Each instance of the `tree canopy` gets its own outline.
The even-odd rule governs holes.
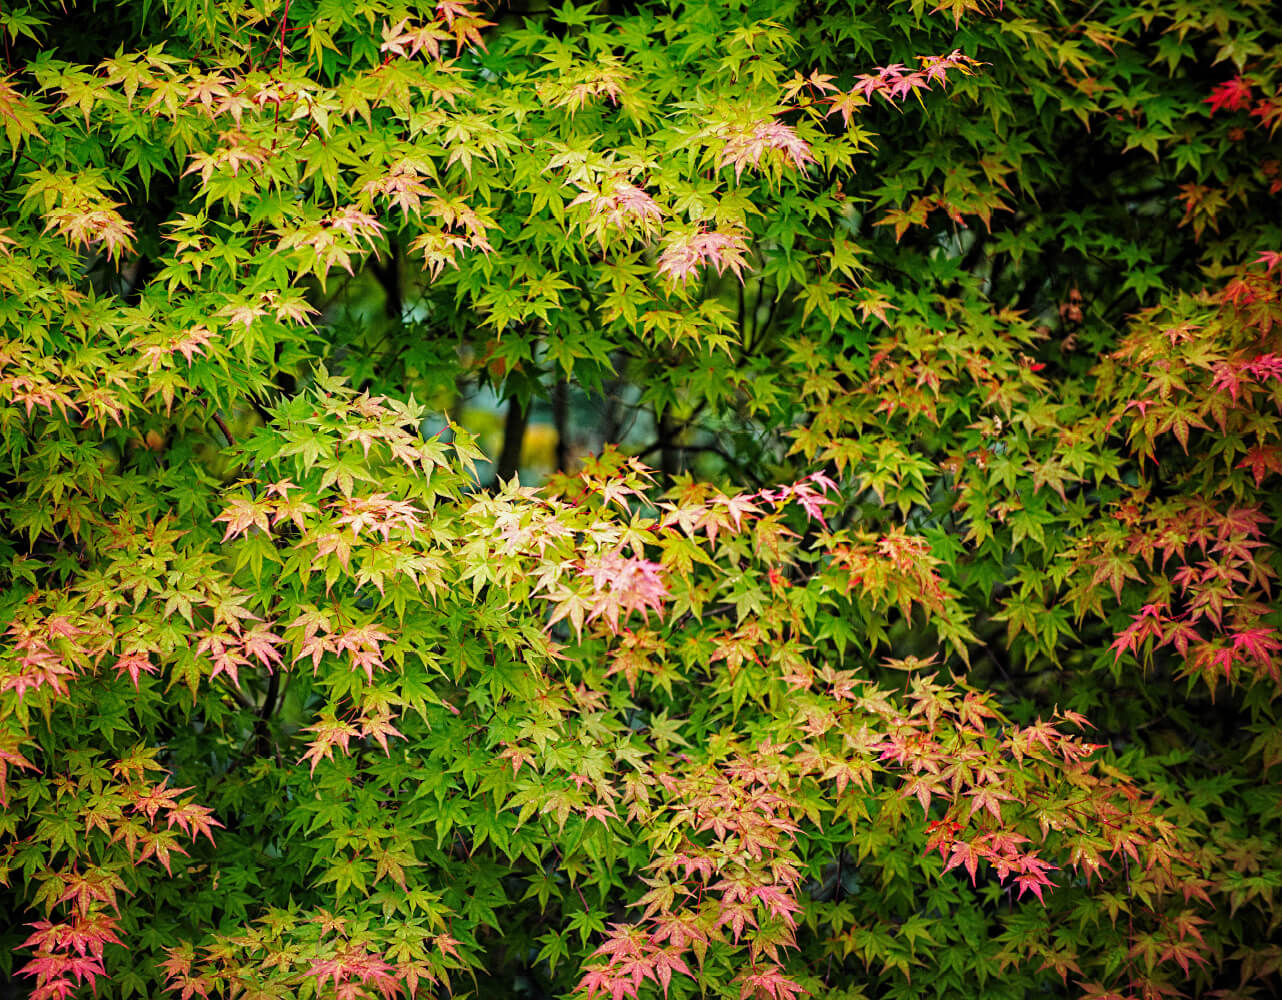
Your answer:
[[[943,0],[503,4],[304,0],[29,0],[0,12],[0,607],[0,975],[36,999],[99,998],[710,997],[1250,998],[1279,992],[1282,908],[1282,617],[1274,593],[1282,534],[1282,21],[1268,0]]]

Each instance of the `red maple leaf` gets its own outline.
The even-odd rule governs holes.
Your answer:
[[[800,985],[784,976],[782,970],[776,966],[768,966],[763,971],[754,973],[745,973],[741,981],[740,1000],[794,1000],[797,996],[808,993]]]
[[[117,925],[116,920],[107,913],[95,912],[88,915],[76,915],[70,923],[54,924],[48,921],[41,921],[30,924],[35,930],[20,946],[48,952],[74,950],[80,955],[92,955],[100,957],[106,943],[122,943],[115,932]]]
[[[134,810],[146,814],[149,821],[154,821],[158,811],[162,809],[168,812],[177,807],[177,797],[191,788],[166,788],[167,779],[159,784],[134,793]]]
[[[157,667],[151,663],[149,656],[145,651],[132,651],[119,657],[114,666],[118,677],[127,672],[137,690],[139,686],[139,678],[141,673],[153,674],[157,672]]]
[[[1251,104],[1251,84],[1239,75],[1216,86],[1209,97],[1205,98],[1202,102],[1210,105],[1211,115],[1223,110],[1235,111],[1246,109]]]
[[[187,802],[170,808],[167,818],[167,826],[177,825],[194,840],[203,833],[213,845],[212,827],[223,827],[220,822],[212,818],[212,809],[192,802]]]

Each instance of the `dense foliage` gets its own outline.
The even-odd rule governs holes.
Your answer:
[[[1268,0],[944,0],[533,4],[529,8],[327,0],[32,1],[0,10],[0,606],[0,976],[32,997],[541,997],[1256,997],[1278,993],[1282,915],[1282,618],[1274,596],[1282,507],[1282,21]]]

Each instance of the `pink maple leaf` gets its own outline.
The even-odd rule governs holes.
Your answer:
[[[604,616],[613,632],[617,632],[620,615],[639,610],[645,615],[650,610],[660,610],[668,591],[661,574],[662,565],[640,558],[623,556],[617,553],[610,553],[585,562],[581,575],[591,579],[593,590],[593,602],[587,617],[588,622]]]
[[[114,665],[118,677],[127,672],[137,690],[139,686],[140,673],[155,674],[158,668],[151,663],[148,653],[139,651],[133,651],[120,656]]]
[[[747,247],[744,237],[735,233],[712,231],[695,231],[670,237],[658,261],[658,273],[673,283],[683,283],[703,265],[711,264],[720,275],[728,268],[741,278]]]
[[[570,208],[587,204],[600,242],[604,243],[606,230],[613,228],[626,233],[629,228],[635,226],[643,236],[649,236],[656,230],[663,214],[657,203],[645,190],[620,178],[613,178],[602,185],[599,191],[590,189],[585,190],[570,202]]]
[[[718,164],[719,168],[733,163],[737,181],[746,165],[758,166],[766,152],[778,151],[799,170],[809,163],[815,162],[810,145],[798,136],[792,127],[774,118],[767,118],[750,123],[745,127],[729,130],[724,139]]]
[[[784,976],[782,970],[776,966],[767,966],[761,972],[745,973],[741,981],[740,1000],[753,1000],[758,997],[764,1000],[794,1000],[798,996],[807,992],[800,985]]]

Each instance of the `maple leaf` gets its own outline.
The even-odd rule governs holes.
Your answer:
[[[266,497],[252,498],[245,495],[231,498],[228,509],[214,518],[214,522],[226,522],[228,526],[222,540],[224,542],[248,532],[251,527],[257,527],[266,534],[270,534],[269,516],[273,508],[272,502]]]
[[[546,595],[546,599],[553,601],[557,604],[548,622],[549,627],[564,619],[568,619],[575,630],[575,634],[581,636],[584,623],[589,620],[588,616],[598,604],[599,598],[586,588],[573,588],[563,585]]]
[[[361,730],[356,726],[347,722],[341,722],[331,713],[325,713],[317,724],[304,728],[306,732],[315,733],[316,737],[308,743],[308,750],[299,761],[311,761],[309,773],[314,774],[316,767],[323,758],[332,760],[335,746],[347,754],[351,739],[361,736]]]
[[[267,315],[267,311],[259,302],[241,302],[230,304],[220,311],[220,315],[226,316],[230,324],[237,325],[247,330],[260,318]]]
[[[797,502],[802,508],[808,519],[816,521],[826,529],[827,523],[823,514],[823,507],[834,505],[837,501],[813,489],[808,483],[802,482],[795,485],[787,490],[787,499]]]
[[[380,643],[390,641],[391,637],[374,624],[369,624],[359,627],[353,627],[329,637],[334,653],[348,652],[352,667],[364,670],[368,680],[372,683],[375,668],[386,669],[386,665],[382,659]]]
[[[18,947],[33,948],[49,953],[73,949],[81,956],[90,955],[101,958],[105,945],[111,943],[118,944],[122,943],[116,932],[118,925],[116,919],[105,913],[95,912],[86,915],[76,914],[69,923],[54,924],[48,921],[40,921],[29,924],[35,931]]]
[[[971,800],[968,816],[973,816],[977,810],[986,809],[998,823],[1002,822],[1002,814],[1000,805],[1001,801],[1017,801],[1016,797],[1003,789],[993,786],[984,786],[970,789],[966,794]]]
[[[38,768],[20,752],[19,748],[26,740],[7,733],[0,733],[0,808],[8,808],[8,789],[6,784],[9,767],[27,770],[38,770]]]
[[[473,12],[468,0],[440,0],[435,6],[435,14],[438,19],[444,21],[447,26],[452,26],[455,18],[472,16]]]
[[[139,689],[139,679],[141,673],[155,674],[159,668],[151,662],[149,654],[145,651],[134,651],[125,654],[118,658],[114,666],[118,676],[127,673],[134,685],[135,689]]]
[[[1053,882],[1040,871],[1016,875],[1015,880],[1018,890],[1018,895],[1021,899],[1025,893],[1031,891],[1041,903],[1045,904],[1043,893],[1044,889],[1055,886]]]
[[[1210,113],[1215,114],[1223,110],[1234,111],[1247,109],[1251,103],[1251,83],[1239,75],[1214,87],[1210,96],[1204,99],[1203,103],[1210,105]]]
[[[203,833],[211,844],[215,844],[212,832],[213,827],[223,827],[222,823],[212,817],[212,809],[189,801],[184,803],[169,805],[165,823],[170,827],[176,825],[195,840]]]
[[[545,82],[539,90],[551,106],[566,108],[572,117],[590,101],[602,97],[607,98],[611,104],[618,105],[629,77],[624,67],[610,56],[605,56],[585,74],[568,83],[561,79]]]
[[[225,165],[230,165],[232,176],[237,176],[241,166],[247,164],[251,167],[257,168],[265,164],[272,154],[268,148],[249,139],[243,133],[234,130],[223,137],[227,143],[211,152],[198,152],[191,154],[192,163],[182,176],[199,172],[202,182],[207,184],[215,172]]]
[[[1282,448],[1273,445],[1257,444],[1247,450],[1243,458],[1235,465],[1235,469],[1249,469],[1257,487],[1261,486],[1265,478],[1271,474],[1282,474]],[[1236,396],[1236,387],[1233,395]]]
[[[187,92],[187,104],[200,104],[212,119],[215,101],[230,95],[230,91],[227,86],[230,81],[216,70],[193,78]]]
[[[514,778],[518,774],[524,764],[532,764],[535,759],[534,751],[518,746],[508,746],[498,755],[503,759],[507,760],[511,765]]]
[[[424,231],[411,242],[410,249],[419,251],[423,254],[429,273],[434,279],[440,276],[446,266],[457,267],[457,253],[474,245],[467,237],[437,229]],[[487,242],[482,248],[489,252],[489,246]]]
[[[692,915],[673,912],[657,916],[654,922],[653,940],[657,943],[669,942],[673,950],[683,952],[690,944],[702,945],[707,943],[707,932]],[[677,858],[687,867],[686,874],[696,870],[704,879],[710,878],[713,872],[711,859],[706,858]]]
[[[792,914],[801,912],[801,908],[793,898],[785,886],[775,885],[771,886],[756,886],[749,891],[748,898],[757,900],[763,903],[770,914],[780,919],[790,928],[795,928],[796,921]]]
[[[693,978],[693,974],[686,963],[678,954],[674,945],[670,948],[651,952],[649,959],[653,977],[658,981],[665,997],[668,995],[672,974],[676,973]]]
[[[612,1000],[621,1000],[625,997],[637,997],[637,985],[630,976],[618,976],[603,968],[588,968],[578,984],[578,989],[585,991],[587,1000],[591,1000],[597,993],[608,993]]]
[[[586,188],[568,204],[570,208],[587,204],[590,214],[589,233],[595,234],[600,245],[604,246],[608,230],[613,229],[625,234],[635,227],[640,237],[648,237],[657,232],[664,212],[645,190],[619,177],[613,177],[598,189]]]
[[[1282,266],[1282,251],[1263,251],[1254,263],[1266,265],[1266,274],[1271,274],[1275,268]]]
[[[391,966],[382,958],[369,952],[359,943],[350,943],[341,947],[332,959],[319,959],[314,961],[305,974],[315,978],[318,987],[323,988],[326,981],[332,979],[337,996],[361,997],[366,995],[364,991],[347,988],[359,984],[372,983],[385,996],[391,996],[398,985]]]
[[[594,599],[587,616],[588,622],[604,616],[612,632],[618,632],[620,616],[639,610],[646,617],[649,610],[661,610],[669,589],[662,579],[662,565],[637,557],[625,557],[617,553],[608,553],[585,561],[581,575],[591,580]]]
[[[785,160],[800,170],[814,161],[810,145],[800,138],[791,127],[775,118],[767,118],[736,128],[727,127],[722,133],[723,143],[719,156],[718,168],[733,164],[736,180],[740,180],[744,167],[749,166],[758,166],[766,152],[776,151],[784,155]]]
[[[835,114],[840,114],[842,118],[842,124],[848,127],[856,112],[869,104],[866,95],[853,91],[849,92],[840,94],[830,100],[831,109],[828,113],[829,117]]]
[[[717,495],[712,498],[713,507],[723,507],[725,512],[736,532],[740,529],[745,516],[761,513],[761,508],[754,503],[757,495],[743,495],[731,496]],[[795,488],[792,496],[798,495]]]
[[[1204,966],[1209,964],[1209,960],[1199,951],[1199,945],[1188,942],[1169,942],[1159,956],[1158,961],[1164,962],[1174,959],[1186,976],[1191,975],[1190,962]]]
[[[382,42],[379,47],[379,51],[410,59],[423,50],[434,61],[440,60],[440,44],[453,36],[432,25],[411,26],[409,19],[405,18],[393,26],[385,22],[382,32]]]
[[[942,0],[942,2],[932,9],[931,13],[937,13],[943,11],[951,11],[954,17],[955,27],[959,26],[961,18],[965,14],[973,13],[984,14],[988,12],[988,5],[987,0]]]
[[[948,71],[954,69],[965,75],[973,73],[981,64],[973,58],[962,53],[958,48],[944,56],[918,56],[923,72],[929,85],[937,82],[942,86],[946,85]]]
[[[243,643],[240,636],[221,630],[204,631],[195,649],[198,655],[208,653],[213,666],[210,675],[210,680],[224,673],[234,686],[239,690],[239,668],[251,665],[250,661],[243,653]]]
[[[142,845],[142,849],[136,861],[140,864],[154,855],[160,862],[168,874],[172,874],[171,867],[171,853],[177,853],[188,857],[188,853],[177,844],[176,835],[164,831],[159,832],[145,832],[140,835],[139,839]]]
[[[1282,650],[1282,641],[1277,638],[1277,631],[1269,627],[1257,626],[1236,630],[1231,633],[1231,648],[1234,653],[1241,653],[1262,664],[1269,664],[1275,654]]]
[[[96,989],[96,977],[107,975],[100,958],[96,956],[37,951],[34,959],[18,970],[21,975],[37,977],[37,985],[32,997],[65,997],[76,987],[87,980]]]
[[[761,972],[744,973],[741,979],[740,1000],[794,1000],[799,996],[809,994],[800,985],[785,976],[782,969],[776,966],[767,966]]]
[[[119,202],[102,201],[95,203],[82,202],[65,205],[48,212],[46,229],[54,229],[71,243],[91,248],[101,243],[109,259],[119,261],[124,254],[132,252],[135,235],[132,224],[127,222],[116,209],[121,206]]]
[[[117,891],[128,892],[124,882],[117,872],[101,867],[94,867],[87,870],[83,875],[75,872],[62,875],[63,888],[58,898],[59,903],[72,902],[81,918],[88,918],[96,903],[104,904],[119,912],[116,896]]]
[[[966,841],[956,841],[951,846],[951,851],[944,868],[945,873],[961,864],[972,879],[972,884],[976,884],[978,864],[985,854],[973,844]],[[945,848],[941,844],[940,849],[942,854]]]
[[[136,811],[145,813],[149,821],[154,820],[158,812],[162,809],[168,812],[177,806],[176,798],[191,788],[167,788],[167,778],[161,783],[133,792],[133,807]]]
[[[445,17],[446,22],[452,33],[459,52],[466,48],[477,47],[484,51],[488,51],[480,33],[484,28],[493,26],[494,22],[470,14],[456,13],[451,17]],[[461,4],[456,4],[448,1],[438,5],[438,9],[451,8],[461,11],[465,9]]]
[[[332,214],[324,220],[323,225],[332,230],[341,232],[355,240],[362,241],[372,244],[374,239],[386,228],[378,219],[354,205],[347,205]]]
[[[29,644],[23,643],[18,648],[24,653],[19,661],[20,672],[0,678],[0,691],[12,690],[21,702],[26,692],[47,686],[57,695],[64,696],[69,692],[64,680],[76,675],[76,668],[61,655],[53,651],[43,642],[37,641]]]
[[[271,630],[268,624],[264,623],[242,632],[240,638],[244,655],[252,657],[269,671],[283,661],[277,647],[284,641]]]
[[[704,264],[711,264],[719,275],[729,268],[741,280],[747,246],[744,237],[734,232],[697,231],[669,235],[658,260],[658,273],[670,282],[684,284]]]
[[[386,754],[390,756],[388,738],[393,736],[404,738],[404,734],[393,724],[390,711],[385,708],[371,715],[362,715],[359,720],[361,737],[374,739]]]

